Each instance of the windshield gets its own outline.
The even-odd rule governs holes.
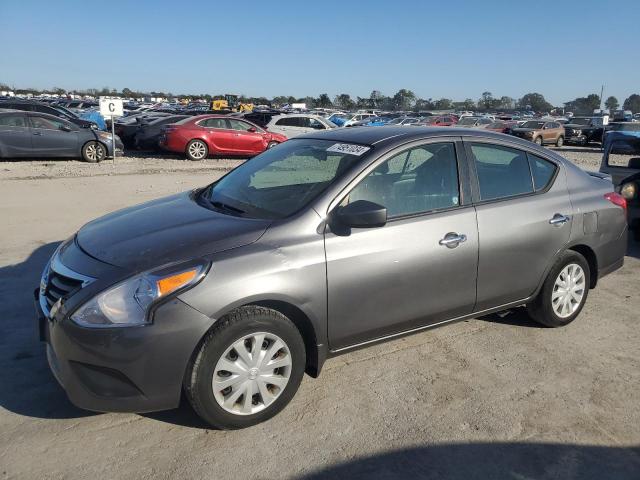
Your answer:
[[[347,170],[359,161],[362,155],[368,151],[369,147],[338,143],[326,140],[293,139],[265,152],[241,165],[205,191],[203,195],[211,207],[226,214],[265,219],[277,219],[284,218],[296,212],[312,201]],[[352,153],[339,152],[340,147],[349,149]]]
[[[478,120],[476,118],[468,117],[463,117],[458,123],[458,125],[474,125],[476,124]]]
[[[61,106],[57,106],[55,107],[51,107],[53,108],[57,111],[61,113],[66,118],[78,118],[77,115],[72,112],[66,108]]]
[[[534,121],[528,121],[523,124],[522,127],[523,128],[538,129],[542,129],[544,122]]]
[[[640,171],[640,138],[636,137],[631,137],[627,139],[616,140],[610,143],[609,144],[605,152],[606,164],[611,167],[619,167],[639,169]]]
[[[591,119],[587,118],[572,118],[569,122],[569,123],[573,124],[589,126],[591,123]]]

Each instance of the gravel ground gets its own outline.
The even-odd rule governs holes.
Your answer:
[[[322,478],[589,479],[640,479],[640,333],[637,327],[640,309],[640,245],[630,243],[624,268],[607,277],[593,290],[579,319],[563,329],[539,328],[518,309],[504,318],[496,316],[466,321],[354,352],[328,361],[319,380],[306,377],[292,403],[273,420],[246,430],[226,432],[207,429],[185,402],[178,410],[151,414],[95,414],[72,407],[48,370],[42,345],[35,339],[32,291],[38,283],[41,269],[57,244],[89,220],[113,210],[205,184],[236,164],[239,160],[211,160],[195,163],[180,160],[129,157],[95,166],[76,162],[4,162],[0,164],[0,383],[0,479],[149,478]],[[597,168],[600,153],[586,149],[562,149],[563,154],[585,168]]]

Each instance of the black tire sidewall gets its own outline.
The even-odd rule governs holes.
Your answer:
[[[248,427],[262,422],[271,418],[281,411],[291,400],[296,393],[305,371],[306,355],[304,343],[295,325],[284,316],[273,312],[277,315],[253,314],[249,319],[239,322],[230,324],[214,332],[214,337],[204,343],[201,347],[200,365],[191,379],[191,394],[195,397],[199,407],[196,410],[205,421],[218,428],[225,429],[235,429]],[[216,364],[226,349],[233,343],[242,337],[257,332],[266,332],[274,334],[281,338],[288,346],[292,359],[292,368],[289,380],[284,390],[280,395],[271,405],[260,412],[252,415],[234,415],[224,410],[217,402],[213,394],[211,383]]]
[[[202,140],[196,139],[190,140],[187,144],[185,151],[186,158],[190,160],[191,161],[201,161],[207,158],[209,154],[209,150],[207,144]],[[205,148],[205,155],[201,158],[194,158],[190,155],[189,150],[189,148],[193,142],[199,142],[203,144]]]
[[[580,253],[572,251],[566,251],[556,262],[550,271],[540,292],[536,300],[536,304],[534,310],[534,319],[545,325],[553,327],[558,327],[567,325],[573,321],[581,312],[587,300],[591,278],[591,275],[588,263],[584,257]],[[580,265],[585,274],[585,291],[580,305],[576,311],[568,317],[564,318],[559,317],[553,309],[551,299],[555,282],[562,269],[572,263]]]

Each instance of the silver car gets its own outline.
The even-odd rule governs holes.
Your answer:
[[[137,412],[177,408],[183,391],[201,417],[217,428],[243,428],[273,417],[292,399],[305,372],[316,378],[327,358],[381,341],[522,305],[535,320],[549,327],[565,326],[577,317],[600,278],[622,266],[627,243],[626,205],[606,175],[586,173],[555,153],[526,141],[482,130],[392,127],[340,129],[298,137],[253,158],[209,186],[119,211],[88,223],[59,247],[45,269],[35,297],[41,338],[46,342],[49,365],[75,405],[91,410]]]
[[[288,138],[295,137],[304,134],[331,129],[337,126],[325,118],[318,115],[304,114],[284,114],[273,116],[266,126],[269,131],[283,135]]]

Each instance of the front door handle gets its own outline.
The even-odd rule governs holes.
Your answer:
[[[561,226],[566,223],[570,221],[570,217],[560,214],[556,214],[549,220],[549,224],[559,226]]]
[[[451,249],[457,247],[461,243],[466,242],[467,238],[466,234],[458,234],[454,232],[449,232],[439,241],[439,245],[444,246]]]
[[[40,136],[43,134],[40,132],[33,132],[33,135]]]

